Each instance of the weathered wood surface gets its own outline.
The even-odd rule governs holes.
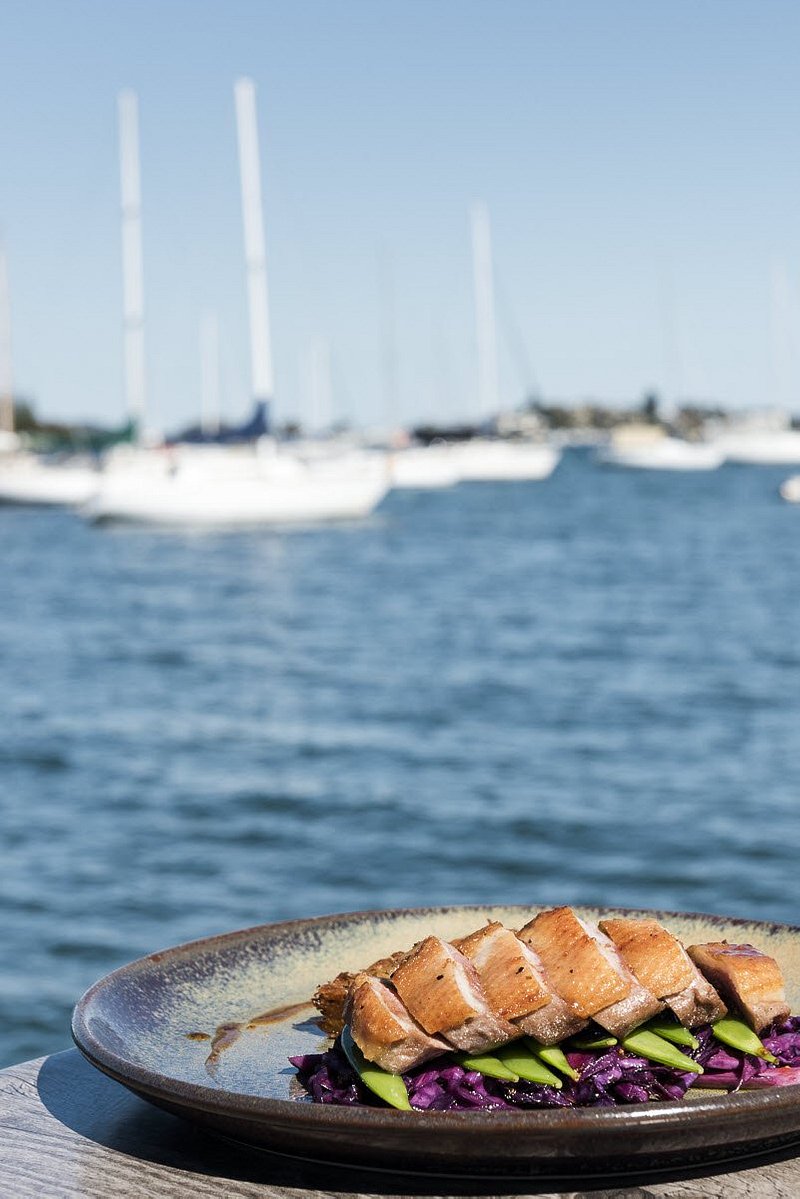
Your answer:
[[[428,1191],[405,1179],[382,1176],[377,1191],[375,1178],[344,1170],[309,1166],[223,1143],[144,1103],[93,1069],[73,1050],[0,1071],[0,1194],[3,1199],[191,1199],[300,1199],[327,1195],[345,1199],[355,1195],[477,1195],[472,1184],[432,1183]],[[584,1189],[557,1192],[564,1199],[699,1199],[796,1199],[800,1194],[800,1156],[723,1174],[600,1190]],[[553,1190],[534,1191],[527,1182],[509,1191],[494,1184],[482,1196],[512,1193],[555,1197]]]

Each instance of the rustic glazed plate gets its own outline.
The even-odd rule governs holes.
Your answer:
[[[800,1086],[728,1095],[700,1091],[680,1102],[657,1102],[620,1108],[511,1112],[408,1113],[385,1109],[313,1105],[298,1088],[288,1056],[318,1051],[328,1044],[314,1023],[309,998],[318,984],[345,969],[357,969],[432,932],[449,939],[465,934],[491,918],[519,928],[537,909],[473,906],[344,914],[256,927],[154,953],[108,975],[82,996],[73,1016],[73,1037],[90,1062],[149,1101],[227,1136],[291,1156],[368,1168],[472,1178],[620,1176],[734,1161],[800,1143]],[[723,939],[753,943],[777,958],[785,972],[792,1011],[800,1012],[800,928],[689,914],[627,912],[633,915],[656,915],[686,943]],[[619,911],[578,908],[578,912],[594,919]]]

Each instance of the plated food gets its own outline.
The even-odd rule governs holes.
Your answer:
[[[791,1017],[781,970],[775,958],[755,946],[722,940],[686,946],[656,918],[619,915],[591,922],[564,906],[540,912],[515,931],[496,920],[450,942],[434,934],[357,972],[345,972],[318,987],[314,999],[324,1031],[337,1039],[327,1052],[291,1057],[306,1092],[318,1103],[351,1106],[380,1103],[405,1109],[438,1110],[602,1106],[681,1098],[692,1085],[729,1090],[800,1082],[800,1017]]]
[[[427,1177],[434,1174],[470,1179],[559,1180],[550,1190],[585,1190],[574,1182],[604,1179],[613,1187],[625,1176],[647,1177],[701,1163],[706,1168],[800,1147],[800,1085],[741,1089],[736,1095],[692,1086],[681,1098],[664,1097],[660,1103],[606,1101],[592,1106],[524,1106],[514,1110],[399,1112],[355,1082],[352,1105],[312,1102],[286,1059],[319,1057],[333,1052],[331,1037],[321,1034],[311,996],[322,981],[385,959],[433,934],[452,944],[490,921],[511,929],[521,929],[535,915],[528,906],[472,906],[354,912],[263,925],[165,949],[128,964],[99,980],[76,1005],[72,1034],[87,1060],[146,1099],[213,1132],[298,1158],[324,1163],[328,1180],[331,1162]],[[800,1012],[800,927],[717,916],[580,907],[577,912],[584,920],[655,919],[687,946],[723,942],[754,945],[780,964],[791,1012]],[[616,1073],[616,1059],[606,1068],[595,1050],[596,1075],[609,1092],[622,1083],[602,1082]],[[759,1058],[731,1051],[730,1058],[744,1074],[758,1068]],[[430,1059],[409,1073],[433,1073],[436,1092],[444,1057]],[[487,1092],[503,1082],[454,1066],[466,1081],[483,1080]],[[562,1075],[563,1089],[551,1088],[550,1094],[569,1099],[573,1082]],[[213,1072],[208,1067],[216,1029],[220,1034]],[[239,1026],[239,1036],[222,1038],[223,1029]],[[768,1039],[778,1057],[777,1039]]]

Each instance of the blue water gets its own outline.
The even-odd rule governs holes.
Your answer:
[[[782,473],[753,467],[682,476],[604,471],[572,452],[548,482],[528,485],[476,485],[439,493],[396,493],[365,524],[284,534],[189,535],[89,529],[70,513],[0,510],[0,1064],[64,1047],[71,1004],[95,978],[132,957],[189,938],[263,921],[361,907],[474,901],[614,903],[797,920],[800,837],[800,513],[775,497]]]

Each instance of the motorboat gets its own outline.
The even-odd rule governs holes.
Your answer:
[[[460,480],[466,482],[533,481],[545,479],[550,476],[560,461],[561,451],[548,444],[477,437],[453,445],[451,451],[454,465]]]
[[[714,444],[700,441],[694,442],[667,435],[660,427],[641,425],[618,429],[613,435],[610,442],[596,450],[595,457],[600,464],[629,469],[679,471],[705,471],[717,469],[725,459],[722,451]]]
[[[800,465],[800,430],[788,428],[783,429],[740,431],[722,435],[715,443],[727,461],[744,464],[759,465]]]

